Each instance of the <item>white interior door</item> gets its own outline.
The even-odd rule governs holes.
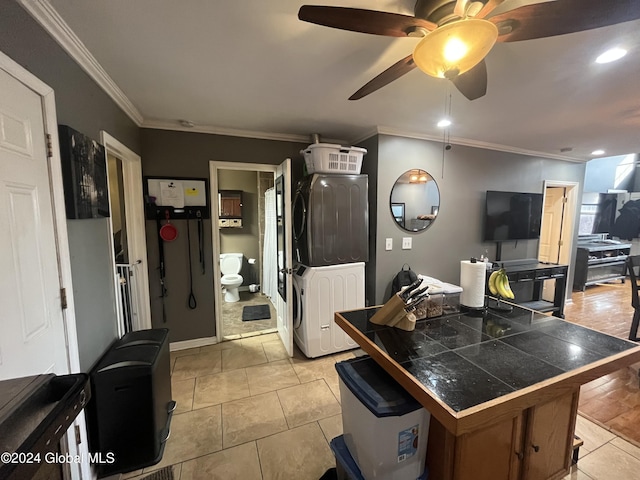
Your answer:
[[[564,209],[566,200],[564,187],[546,187],[544,197],[543,219],[542,219],[538,257],[540,261],[554,263],[560,263],[560,251],[562,239]],[[543,283],[542,299],[553,302],[555,293],[555,280],[548,280]]]
[[[0,326],[0,380],[49,372],[63,374],[69,372],[64,321],[61,300],[61,278],[58,261],[51,189],[46,147],[42,97],[0,68],[0,223],[5,230],[0,239],[0,302],[2,306]]]
[[[558,263],[559,259],[560,247],[562,239],[562,230],[563,214],[565,202],[565,189],[561,187],[547,187],[545,191],[543,217],[540,236],[539,256],[539,260],[547,262]]]
[[[277,168],[275,185],[276,195],[276,204],[278,265],[276,270],[278,290],[276,297],[277,325],[278,333],[285,348],[291,357],[293,353],[293,289],[292,285],[293,279],[292,243],[291,187],[291,160],[287,159]]]

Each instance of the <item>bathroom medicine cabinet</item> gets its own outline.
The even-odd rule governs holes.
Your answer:
[[[242,191],[238,190],[220,190],[218,194],[219,214],[219,227],[229,227],[242,228]]]

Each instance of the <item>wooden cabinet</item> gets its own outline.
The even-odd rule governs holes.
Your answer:
[[[444,352],[433,355],[419,352],[423,344],[413,335],[401,335],[395,327],[372,324],[370,320],[382,307],[375,307],[335,313],[335,321],[367,353],[431,414],[426,456],[430,480],[557,480],[568,472],[572,458],[573,440],[580,386],[640,360],[640,346],[556,318],[551,320],[514,305],[513,311],[500,317],[504,322],[508,316],[519,330],[505,337],[489,339],[480,336],[480,323],[465,314],[451,314],[435,320],[426,320],[421,333],[440,339]],[[559,265],[541,264],[540,268],[529,266],[511,272],[522,275],[521,282],[526,284],[524,276],[533,274],[533,279],[552,278]],[[491,334],[485,327],[496,314],[485,312],[487,323],[481,318],[482,331]],[[477,332],[475,342],[464,332],[468,329]],[[541,362],[553,365],[555,369],[548,371]],[[578,352],[591,352],[580,360]],[[526,371],[530,360],[532,370]]]
[[[571,462],[573,437],[577,412],[578,390],[572,391],[530,407],[517,413],[515,417],[504,419],[456,437],[445,429],[436,419],[432,417],[427,452],[427,461],[430,471],[430,478],[441,480],[546,480],[562,478],[568,471]]]
[[[523,417],[520,415],[514,418],[506,420],[476,431],[458,437],[456,443],[454,479],[458,480],[475,479],[473,480],[488,479],[520,480],[521,462],[517,454],[518,444],[521,440],[523,425]]]
[[[242,228],[242,222],[243,192],[236,190],[219,190],[219,227],[231,227]]]
[[[527,427],[523,447],[523,458],[524,462],[523,479],[532,480],[544,480],[563,477],[567,473],[571,460],[573,440],[577,410],[578,392],[576,391],[531,408],[528,412]]]
[[[242,218],[242,192],[240,191],[225,190],[219,192],[219,199],[220,205],[219,218]]]
[[[613,244],[602,242],[589,242],[591,243],[578,244],[576,259],[576,267],[573,286],[574,290],[584,291],[587,286],[602,282],[625,279],[626,271],[625,261],[630,252],[631,244]]]

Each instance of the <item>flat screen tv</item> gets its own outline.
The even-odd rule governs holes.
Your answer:
[[[539,239],[542,216],[543,193],[528,193],[493,191],[486,191],[486,199],[484,221],[484,241],[502,241],[532,239]]]

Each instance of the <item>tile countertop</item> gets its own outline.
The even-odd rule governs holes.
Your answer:
[[[368,353],[413,395],[454,434],[461,434],[466,428],[463,420],[486,410],[487,418],[501,414],[506,410],[526,408],[540,399],[540,394],[550,396],[563,389],[573,388],[640,360],[640,345],[614,337],[521,307],[515,306],[512,312],[494,312],[490,310],[481,315],[460,313],[418,321],[414,331],[408,332],[391,327],[377,325],[368,321],[380,307],[336,313],[336,322]],[[535,392],[537,398],[527,400]]]

